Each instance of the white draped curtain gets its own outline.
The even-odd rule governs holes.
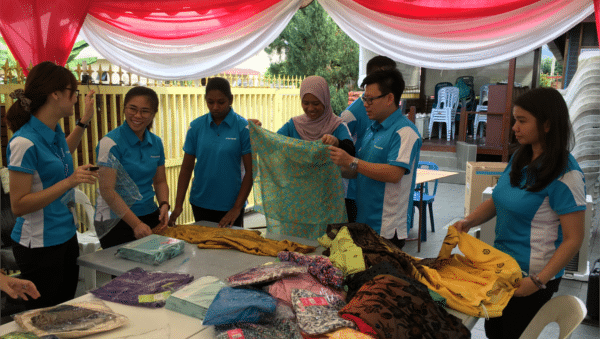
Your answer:
[[[0,16],[0,31],[11,51],[23,68],[47,60],[65,64],[78,32],[82,28],[90,44],[108,60],[126,70],[154,79],[171,80],[197,79],[226,70],[244,61],[268,46],[282,31],[295,13],[308,0],[213,0],[209,1],[177,0],[147,1],[99,0],[12,0],[4,3]],[[322,6],[342,29],[363,47],[405,64],[436,69],[463,69],[495,64],[515,57],[537,48],[566,32],[600,7],[600,0],[318,0]]]

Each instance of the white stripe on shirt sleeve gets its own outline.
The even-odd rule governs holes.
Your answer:
[[[10,146],[11,154],[9,161],[9,166],[22,167],[22,162],[26,152],[34,145],[32,141],[26,138],[22,137],[16,137],[10,142]],[[33,172],[35,171],[35,168],[31,169],[27,168]]]
[[[98,163],[107,163],[108,161],[108,156],[110,152],[110,149],[116,145],[115,141],[108,137],[105,137],[100,140],[99,144],[98,155]]]
[[[416,132],[409,126],[406,126],[395,132],[400,136],[400,146],[398,154],[396,161],[405,164],[410,165],[411,155],[416,141],[420,138]]]

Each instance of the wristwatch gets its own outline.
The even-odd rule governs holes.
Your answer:
[[[82,127],[81,128],[85,129],[89,126],[89,122],[86,124],[82,123],[79,119],[78,121],[77,119],[76,126]]]
[[[359,159],[355,157],[354,157],[352,162],[349,164],[349,168],[354,171],[357,171]]]

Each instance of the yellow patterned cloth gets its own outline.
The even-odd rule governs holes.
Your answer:
[[[197,225],[179,225],[179,226],[167,228],[161,235],[183,240],[196,245],[200,248],[221,249],[236,249],[242,252],[251,254],[276,257],[279,251],[284,251],[307,253],[315,252],[316,248],[311,246],[304,245],[287,240],[279,241],[263,238],[258,231],[245,230],[225,228],[219,228]]]
[[[263,212],[267,220],[267,232],[272,233],[289,235],[312,239],[316,239],[325,233],[327,224],[346,222],[347,218],[340,169],[330,160],[327,146],[320,141],[307,141],[291,138],[268,131],[251,123],[249,124],[253,158],[254,194],[256,207]]]
[[[422,267],[427,271],[426,278],[421,276],[418,280],[446,299],[448,307],[472,316],[493,318],[501,316],[504,309],[522,279],[522,272],[516,260],[507,254],[465,233],[460,233],[452,226],[448,228],[448,233],[437,258],[434,262]],[[457,246],[464,255],[450,253]]]

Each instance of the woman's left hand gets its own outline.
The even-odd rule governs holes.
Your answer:
[[[82,123],[87,124],[90,122],[95,112],[94,107],[94,101],[95,95],[94,97],[95,92],[94,90],[90,90],[84,99],[85,105],[85,111],[80,120]]]
[[[229,210],[225,216],[221,219],[218,225],[220,227],[231,227],[235,221],[239,216],[241,212],[241,208],[239,208],[233,207],[233,208]]]
[[[531,276],[526,278],[522,279],[520,285],[517,289],[514,294],[514,297],[525,297],[530,295],[538,291],[539,289],[532,280]]]
[[[338,147],[339,145],[339,141],[335,136],[328,134],[326,134],[322,136],[321,140],[323,144]]]

